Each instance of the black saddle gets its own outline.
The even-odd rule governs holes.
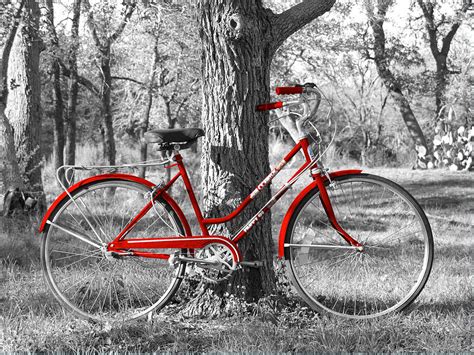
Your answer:
[[[145,132],[144,136],[147,143],[155,143],[159,144],[159,150],[177,150],[189,148],[193,144],[197,141],[198,138],[205,135],[203,130],[199,128],[186,128],[184,129],[163,129],[153,130]]]

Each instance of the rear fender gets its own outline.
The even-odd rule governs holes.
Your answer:
[[[290,220],[298,205],[306,196],[311,190],[317,186],[316,180],[306,186],[293,201],[283,219],[280,231],[279,238],[278,256],[280,259],[284,257],[284,248],[285,238],[289,225]],[[360,174],[363,170],[357,170],[346,170],[336,171],[329,174],[331,179],[342,176],[354,174]],[[325,175],[322,180],[327,181],[327,177]]]
[[[71,194],[81,187],[90,183],[99,181],[116,180],[130,181],[139,183],[151,188],[155,186],[152,182],[136,176],[125,174],[102,174],[85,179],[78,182],[72,186],[66,191],[59,195],[55,201],[51,205],[48,209],[39,227],[39,231],[43,233],[47,221],[52,217],[53,213],[62,201],[70,197],[67,193]],[[192,235],[191,229],[183,212],[174,200],[164,191],[161,196],[174,210],[177,214],[179,218],[183,223],[186,235]]]

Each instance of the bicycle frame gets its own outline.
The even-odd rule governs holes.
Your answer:
[[[247,235],[250,231],[285,193],[298,181],[302,174],[310,169],[317,169],[317,159],[312,160],[308,151],[309,139],[304,136],[256,188],[242,202],[235,210],[226,216],[217,218],[204,218],[187,173],[182,157],[179,153],[175,153],[172,164],[165,167],[169,169],[177,166],[178,171],[166,184],[154,191],[151,199],[133,219],[108,246],[109,251],[121,253],[125,251],[136,256],[167,259],[171,255],[134,251],[134,249],[198,248],[203,246],[203,242],[210,243],[215,238],[214,242],[221,242],[225,239],[225,244],[231,249],[237,260],[241,259],[236,243]],[[124,239],[141,218],[153,207],[153,202],[171,187],[179,178],[183,180],[198,223],[202,234],[198,236],[172,236],[160,238]],[[210,236],[208,226],[210,225],[226,223],[236,218],[279,173],[290,160],[301,150],[306,160],[303,164],[264,206],[230,238],[219,236]],[[319,169],[311,175],[320,190],[320,197],[326,212],[332,225],[341,236],[350,246],[359,247],[362,246],[344,231],[337,221],[324,184],[325,178]]]

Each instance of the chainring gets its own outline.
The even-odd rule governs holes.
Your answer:
[[[195,272],[200,275],[205,281],[212,283],[218,283],[229,279],[237,268],[238,264],[231,251],[226,245],[217,243],[212,243],[197,251],[196,250],[195,258],[197,259],[214,262],[216,264],[203,264],[195,263]]]

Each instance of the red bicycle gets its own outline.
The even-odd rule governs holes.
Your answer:
[[[421,207],[407,191],[387,179],[352,170],[329,172],[320,165],[320,154],[309,137],[305,122],[314,116],[320,105],[322,94],[313,83],[302,86],[277,88],[277,94],[299,94],[298,100],[258,105],[257,110],[280,109],[279,118],[297,143],[292,149],[235,211],[221,218],[205,218],[202,214],[179,151],[191,146],[204,132],[197,128],[150,131],[145,135],[148,143],[158,143],[161,150],[168,152],[168,158],[161,162],[146,162],[138,165],[166,164],[166,168],[177,168],[177,173],[168,182],[157,184],[129,174],[108,173],[87,178],[66,189],[52,204],[41,223],[40,231],[44,233],[41,252],[43,270],[47,281],[56,298],[67,308],[83,318],[104,322],[123,321],[138,318],[163,307],[173,296],[191,268],[206,280],[213,282],[224,281],[244,266],[258,267],[258,262],[243,260],[237,244],[281,197],[305,174],[309,174],[313,181],[301,191],[290,205],[281,225],[278,246],[278,258],[284,258],[289,276],[297,292],[314,310],[351,318],[371,318],[402,310],[413,302],[425,285],[431,269],[433,257],[433,241],[430,225]],[[304,157],[304,163],[262,208],[232,236],[209,235],[208,226],[228,222],[237,216],[255,197],[300,151]],[[180,207],[167,192],[178,179],[183,180],[202,235],[194,235]],[[94,167],[67,166],[63,169],[90,169]]]

